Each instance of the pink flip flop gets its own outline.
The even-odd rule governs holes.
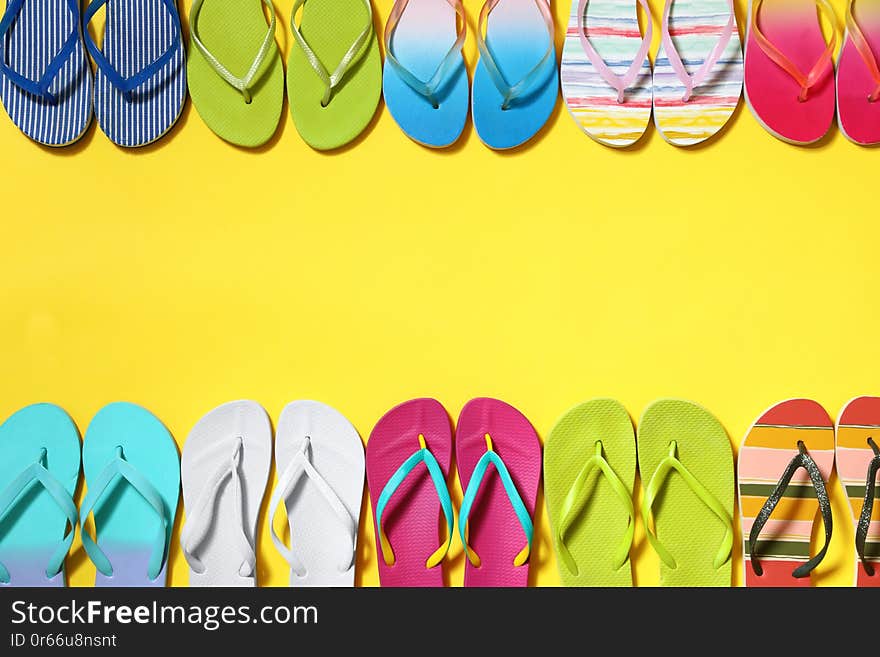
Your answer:
[[[458,472],[464,494],[459,519],[459,532],[468,557],[464,578],[464,587],[524,587],[528,584],[529,561],[533,532],[533,517],[542,467],[542,450],[536,431],[522,413],[505,402],[487,398],[478,398],[467,403],[461,412],[456,430],[456,453]]]
[[[452,448],[452,431],[449,417],[443,406],[434,399],[423,398],[409,401],[396,406],[381,418],[371,433],[366,450],[366,470],[373,514],[380,581],[381,586],[444,587],[442,563],[451,542],[454,519],[453,510],[445,479],[449,472]],[[439,518],[446,517],[447,537],[444,543],[439,534]]]
[[[833,55],[835,49],[837,24],[832,7],[827,0],[751,0],[750,15],[745,55],[745,96],[752,113],[766,130],[781,140],[795,144],[808,144],[819,140],[828,132],[834,120],[835,98]],[[831,40],[826,45],[816,10],[817,6],[826,14],[834,27]]]
[[[880,6],[876,3],[855,3],[850,0],[846,14],[846,32],[837,67],[837,87],[838,121],[841,132],[851,141],[860,145],[871,145],[880,143],[880,69],[877,58],[880,54]]]

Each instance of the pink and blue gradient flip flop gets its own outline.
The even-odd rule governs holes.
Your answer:
[[[851,141],[859,145],[874,145],[880,143],[880,67],[877,59],[880,54],[880,3],[875,2],[863,3],[850,1],[846,12],[846,32],[837,65],[837,99],[838,121],[841,132]]]
[[[442,564],[451,542],[454,522],[454,516],[446,482],[452,455],[452,431],[449,417],[443,406],[434,399],[423,398],[409,401],[396,406],[381,418],[371,433],[366,450],[366,471],[373,513],[380,582],[384,587],[444,587]],[[445,519],[447,538],[443,539],[439,530],[440,518]]]
[[[165,587],[168,550],[178,503],[180,484],[180,466],[178,452],[171,434],[157,418],[144,408],[127,402],[116,402],[105,407],[96,414],[88,428],[83,443],[83,467],[88,490],[80,510],[80,529],[84,548],[97,569],[95,587]],[[89,514],[94,515],[95,539],[91,537],[84,526]]]
[[[476,398],[467,403],[461,412],[456,430],[456,454],[458,473],[464,493],[458,524],[459,532],[468,557],[464,579],[464,587],[524,587],[528,585],[529,560],[533,536],[533,518],[542,468],[542,448],[535,430],[523,414],[505,402],[487,398]]]

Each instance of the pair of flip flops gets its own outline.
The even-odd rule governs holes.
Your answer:
[[[572,408],[556,424],[547,438],[544,473],[545,492],[560,578],[566,586],[633,586],[630,558],[636,520],[633,491],[637,465],[644,485],[641,515],[650,544],[660,557],[660,582],[662,586],[730,586],[733,539],[734,475],[732,451],[728,437],[721,423],[701,406],[675,398],[656,401],[646,409],[639,423],[637,442],[630,417],[624,406],[611,399],[593,399]]]
[[[689,146],[703,142],[720,131],[732,115],[739,101],[743,80],[743,57],[732,0],[666,0],[661,25],[661,44],[652,70],[648,55],[653,33],[651,12],[646,0],[573,0],[562,56],[561,71],[562,92],[569,112],[584,131],[601,144],[616,147],[628,147],[644,135],[653,112],[656,127],[665,140],[677,146]],[[645,35],[639,30],[638,6],[643,8],[646,19]]]
[[[880,144],[880,7],[875,3],[855,3],[849,0],[846,12],[846,29],[835,72],[834,57],[838,28],[834,11],[827,0],[751,0],[745,63],[746,71],[745,82],[746,98],[752,112],[765,129],[778,138],[793,144],[811,144],[823,138],[833,125],[836,107],[840,131],[851,141],[860,145]],[[819,18],[820,12],[832,26],[831,39],[826,43]]]
[[[177,507],[180,484],[178,452],[170,433],[155,416],[139,406],[122,402],[110,404],[97,413],[87,429],[81,450],[76,424],[63,409],[51,404],[37,404],[21,409],[0,426],[0,564],[0,586],[65,586],[64,561],[79,524],[83,547],[97,569],[95,586],[165,586],[168,551]],[[82,461],[87,491],[78,513],[73,499]],[[95,538],[84,527],[90,514],[94,520]]]
[[[448,413],[437,400],[424,398],[409,401],[395,407],[380,419],[367,442],[366,468],[373,515],[381,586],[444,587],[443,562],[451,544],[456,520],[446,481],[451,466],[453,433]],[[534,428],[518,410],[500,400],[480,398],[469,401],[462,410],[455,431],[457,470],[464,493],[458,518],[458,531],[467,556],[464,579],[465,587],[506,586],[527,586],[533,535],[533,519],[541,471],[541,446]],[[446,522],[446,539],[442,538],[441,522]]]
[[[861,587],[880,587],[880,507],[875,506],[877,475],[880,463],[880,397],[858,397],[847,403],[835,424],[821,405],[809,399],[794,399],[781,402],[762,414],[748,431],[739,454],[739,490],[745,551],[744,574],[746,585],[752,587],[811,586],[811,575],[826,555],[833,531],[833,518],[826,484],[836,464],[842,488],[851,506],[855,528],[856,565],[855,584]],[[823,518],[823,548],[811,556],[810,542],[816,516]]]
[[[276,16],[271,0],[195,0],[190,13],[191,43],[189,66],[190,89],[195,107],[207,125],[220,137],[236,145],[253,148],[265,144],[275,133],[281,118],[285,87],[284,70],[275,39]],[[296,0],[290,20],[295,42],[289,58],[286,84],[291,114],[302,138],[316,150],[329,150],[347,144],[365,129],[375,113],[381,89],[381,59],[373,25],[372,7],[369,0]],[[271,17],[267,26],[264,6]],[[297,22],[297,14],[301,8],[301,21]]]
[[[348,420],[333,408],[315,401],[295,401],[284,407],[277,425],[274,454],[278,479],[269,504],[272,541],[290,566],[290,586],[354,586],[356,548],[364,478],[364,450],[358,433]],[[255,586],[257,574],[256,538],[258,518],[272,463],[272,427],[266,411],[254,401],[232,401],[213,410],[196,423],[185,444],[182,459],[182,478],[186,521],[181,534],[181,549],[190,568],[190,586]],[[283,502],[292,546],[287,546],[271,522]]]
[[[393,118],[409,137],[426,146],[441,148],[449,146],[458,140],[465,126],[470,101],[475,129],[482,142],[494,149],[510,149],[527,142],[544,126],[555,106],[558,92],[553,20],[548,0],[487,0],[481,11],[476,38],[480,56],[474,75],[472,93],[461,50],[466,38],[467,20],[461,0],[395,0],[384,34],[386,58],[383,77],[384,98]]]
[[[51,146],[66,146],[76,141],[86,132],[94,113],[102,130],[115,144],[126,147],[142,146],[156,141],[169,131],[179,118],[186,94],[185,57],[179,16],[175,0],[145,0],[136,4],[131,0],[92,0],[81,19],[79,5],[75,0],[10,0],[0,23],[0,40],[3,50],[0,60],[0,96],[8,114],[25,135],[39,143]],[[97,45],[88,31],[88,25],[99,10],[106,6],[106,21],[102,47]],[[94,82],[86,54],[87,49],[97,67]]]

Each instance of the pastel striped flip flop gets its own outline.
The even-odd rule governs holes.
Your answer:
[[[667,142],[677,146],[689,146],[703,142],[718,133],[728,121],[739,102],[743,81],[743,60],[733,0],[666,0],[661,27],[661,44],[654,63],[653,82],[653,106],[655,126]]]
[[[77,428],[64,410],[52,404],[35,404],[19,410],[0,426],[0,559],[0,586],[27,587],[65,587],[64,561],[72,543],[77,522],[77,511],[73,498],[80,472],[80,443]]]
[[[758,122],[772,135],[786,142],[802,145],[816,142],[828,132],[834,119],[835,107],[834,65],[833,56],[836,46],[837,22],[829,0],[750,0],[749,19],[746,41],[744,85],[746,102]],[[816,10],[817,6],[833,26],[831,40],[826,44]]]
[[[13,123],[31,140],[49,146],[64,146],[74,143],[86,132],[92,117],[92,73],[85,56],[80,20],[80,9],[77,0],[9,0],[0,23],[0,44],[2,48],[0,59],[0,98]]]
[[[877,502],[878,494],[877,478],[880,471],[880,397],[859,397],[850,401],[841,412],[836,425],[836,466],[842,489],[849,501],[855,524],[855,585],[859,587],[880,587],[880,506]]]
[[[438,148],[450,146],[460,137],[467,119],[469,102],[469,83],[461,50],[466,38],[467,20],[461,0],[395,0],[384,30],[385,60],[383,75],[383,95],[390,113],[403,132],[422,145]]]
[[[880,55],[880,2],[866,3],[849,0],[846,12],[846,30],[837,65],[836,87],[837,91],[837,112],[839,129],[851,141],[860,145],[872,145],[880,143],[880,66],[877,59]]]
[[[480,13],[476,37],[480,57],[475,70],[472,91],[472,112],[475,130],[483,143],[489,147],[498,150],[514,148],[530,140],[547,122],[556,104],[558,95],[558,75],[554,40],[555,30],[549,0],[486,0]]]
[[[157,418],[144,408],[127,402],[111,403],[99,411],[89,425],[83,443],[82,459],[87,492],[80,508],[80,531],[84,549],[97,570],[95,587],[164,587],[166,583],[168,552],[176,515],[180,488],[180,469],[178,452],[172,436]],[[84,527],[90,514],[94,517],[95,538]]]
[[[635,143],[643,136],[651,116],[653,93],[651,66],[648,57],[653,31],[650,8],[646,0],[573,0],[563,48],[561,70],[562,94],[570,114],[585,133],[599,143],[614,147],[626,147]],[[638,19],[637,6],[642,6],[647,18],[645,34],[641,34]]]
[[[458,522],[458,531],[467,556],[464,579],[464,587],[524,587],[528,585],[529,566],[533,540],[533,517],[542,468],[542,448],[534,428],[522,413],[505,402],[487,398],[478,398],[470,401],[462,409],[456,428],[456,459],[460,483],[464,492]]]
[[[776,404],[758,418],[745,436],[738,456],[739,496],[744,542],[744,580],[747,587],[810,586],[810,574],[822,561],[828,548],[832,532],[831,508],[825,484],[834,468],[834,426],[826,411],[817,402],[806,399],[792,399]],[[810,540],[815,518],[820,512],[824,523],[824,547],[814,556],[810,557]]]
[[[94,105],[99,126],[112,142],[122,147],[138,147],[154,142],[166,134],[180,117],[186,93],[186,68],[180,20],[175,0],[92,0],[83,15],[83,32],[86,38],[86,47],[97,66]],[[102,47],[97,46],[88,31],[88,25],[98,11],[106,5],[106,16]]]
[[[375,426],[367,443],[366,454],[366,471],[373,517],[380,584],[384,586],[444,587],[443,562],[451,543],[454,524],[454,514],[446,482],[452,454],[452,432],[448,413],[438,401],[424,398],[402,403],[385,414]],[[443,539],[440,530],[441,519],[445,521],[447,537]]]
[[[636,469],[636,444],[632,421],[626,409],[617,401],[610,399],[592,399],[571,409],[557,421],[546,441],[544,471],[544,488],[561,582],[567,586],[608,586],[631,587],[633,582],[630,554],[634,536],[635,514],[632,498]]]
[[[696,586],[729,587],[731,583],[731,561],[733,544],[734,468],[731,446],[723,425],[706,410],[691,402],[675,399],[663,399],[653,403],[645,411],[638,425],[638,460],[644,491],[641,514],[649,543],[660,558],[660,586]]]

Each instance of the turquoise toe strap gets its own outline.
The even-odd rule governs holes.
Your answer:
[[[48,492],[58,507],[65,515],[69,525],[50,558],[45,573],[50,579],[59,573],[73,540],[77,519],[76,507],[71,496],[65,488],[45,467],[47,450],[42,448],[39,459],[23,470],[0,494],[0,524],[12,513],[21,499],[21,494],[30,487],[32,483],[37,482]],[[0,583],[7,584],[11,581],[11,576],[4,564],[0,563]]]
[[[116,457],[108,463],[95,482],[90,485],[80,513],[80,525],[83,547],[98,570],[107,577],[112,576],[113,568],[107,556],[85,529],[85,522],[112,483],[120,476],[128,482],[153,508],[159,519],[159,523],[148,566],[148,576],[150,580],[155,580],[161,572],[166,556],[167,531],[170,521],[163,499],[156,489],[135,467],[125,460],[121,447],[117,447]]]

